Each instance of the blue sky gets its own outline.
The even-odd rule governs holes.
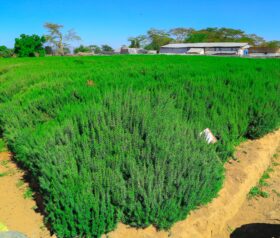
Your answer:
[[[193,27],[198,29],[206,27],[229,27],[242,29],[249,33],[255,33],[264,37],[268,40],[280,39],[280,0],[194,0],[144,0],[140,1],[124,0],[75,0],[0,0],[0,45],[5,45],[12,47],[14,43],[14,38],[18,36],[22,33],[29,34],[37,34],[42,35],[46,32],[42,25],[46,22],[51,22],[63,24],[66,30],[73,27],[82,38],[81,44],[110,44],[115,48],[127,43],[128,36],[133,36],[145,33],[151,27],[162,29],[169,29],[175,27]]]

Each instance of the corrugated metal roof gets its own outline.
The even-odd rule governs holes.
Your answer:
[[[214,47],[243,47],[248,45],[248,43],[244,43],[228,42],[216,42],[212,43],[185,43],[169,44],[161,47],[166,48],[197,48]]]

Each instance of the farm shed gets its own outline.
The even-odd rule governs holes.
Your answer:
[[[249,50],[249,55],[252,56],[280,56],[280,48],[276,48],[262,47],[251,47]]]
[[[213,43],[189,43],[169,44],[161,47],[160,52],[162,54],[189,54],[210,55],[246,55],[248,54],[248,50],[250,47],[248,43],[222,42],[217,42]]]

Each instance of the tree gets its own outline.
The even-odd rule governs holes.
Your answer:
[[[280,41],[273,40],[275,41],[270,41],[266,42],[264,46],[265,46],[269,48],[280,48]]]
[[[180,43],[180,42],[184,42],[184,41],[188,36],[190,33],[194,31],[194,29],[192,28],[186,28],[181,27],[177,28],[174,28],[170,30],[169,29],[169,34],[172,36],[174,36],[175,42]]]
[[[80,46],[74,49],[74,53],[76,54],[81,52],[84,53],[88,53],[92,52],[92,49],[91,48],[86,46],[80,45]]]
[[[252,45],[259,45],[263,44],[264,40],[262,37],[258,36],[255,34],[247,34],[243,31],[238,29],[227,28],[223,27],[224,28],[207,28],[199,30],[192,30],[188,36],[185,40],[185,42],[193,43],[198,42],[246,42]]]
[[[46,41],[46,40],[44,36],[41,37],[35,34],[30,36],[28,35],[23,34],[19,36],[21,37],[15,39],[15,45],[14,49],[16,54],[20,57],[34,57],[38,55],[40,56],[44,56],[45,54],[45,48],[44,50],[43,45]]]
[[[169,43],[173,40],[170,35],[170,34],[164,31],[165,30],[160,30],[152,28],[147,33],[147,38],[150,43],[145,47],[148,50],[155,50],[159,51],[161,46],[165,45]]]
[[[101,47],[102,51],[107,52],[112,52],[113,50],[114,49],[110,46],[105,44],[106,45],[102,45]]]
[[[45,46],[45,51],[47,55],[53,55],[53,50],[51,46]]]
[[[192,33],[185,41],[185,42],[190,43],[192,43],[205,42],[207,38],[207,34],[203,33]]]
[[[13,50],[8,48],[5,46],[0,46],[0,59],[1,57],[6,58],[11,57],[13,54]]]
[[[101,48],[99,46],[95,45],[91,45],[88,47],[92,50],[90,51],[93,52],[96,54],[100,54],[101,52]]]
[[[140,35],[136,37],[130,37],[129,36],[128,41],[130,41],[130,46],[128,47],[133,48],[138,48],[142,47],[143,44],[147,37],[144,35]]]
[[[50,34],[46,35],[46,40],[52,44],[53,48],[55,48],[58,55],[65,55],[64,48],[69,46],[68,43],[68,42],[77,40],[81,40],[81,39],[76,33],[74,30],[74,29],[69,30],[65,35],[62,33],[63,25],[61,25],[53,23],[45,23],[44,26],[47,29],[49,33]]]
[[[64,50],[64,54],[67,55],[71,54],[71,52],[70,48],[65,46],[63,49]]]

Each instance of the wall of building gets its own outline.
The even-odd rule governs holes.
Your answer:
[[[188,48],[161,48],[160,51],[160,53],[165,54],[183,54],[188,53],[186,52],[190,49]]]
[[[238,55],[242,56],[248,54],[248,49],[237,47],[206,47],[202,53],[206,55]],[[187,54],[190,48],[161,48],[160,51],[160,53],[165,54]]]
[[[255,53],[270,54],[280,53],[280,48],[276,48],[260,47],[251,47],[249,50],[249,52],[250,54]]]

